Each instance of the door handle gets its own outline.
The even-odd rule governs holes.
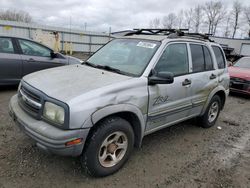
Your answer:
[[[26,61],[28,62],[34,62],[36,61],[32,58],[31,58]]]
[[[186,79],[182,82],[182,86],[192,85],[191,84],[191,80],[187,79]]]
[[[216,78],[217,76],[215,74],[211,74],[210,78],[211,80]]]

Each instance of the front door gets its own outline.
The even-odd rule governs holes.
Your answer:
[[[189,114],[190,109],[192,108],[192,104],[190,96],[191,76],[189,73],[189,59],[187,47],[187,43],[171,43],[166,47],[154,69],[157,72],[171,72],[175,75],[173,84],[159,84],[153,85],[148,86],[149,92],[149,98],[148,119],[147,124],[146,133],[149,133],[178,122],[183,120],[187,118]]]
[[[21,58],[22,56],[23,64],[23,76],[33,72],[49,68],[65,65],[65,62],[62,62],[63,60],[59,58],[52,58],[51,55],[52,50],[46,47],[35,42],[23,39],[18,39],[19,45],[21,49],[22,53]]]

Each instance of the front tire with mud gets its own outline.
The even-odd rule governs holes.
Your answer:
[[[133,129],[129,122],[119,117],[109,117],[98,123],[92,132],[87,142],[81,158],[81,162],[87,171],[89,175],[97,177],[101,177],[113,174],[121,168],[125,164],[129,157],[133,149],[134,143],[134,134]]]

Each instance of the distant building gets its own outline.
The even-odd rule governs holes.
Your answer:
[[[213,40],[218,43],[226,50],[229,50],[227,51],[231,53],[229,54],[235,54],[245,56],[250,56],[250,38],[246,39],[236,39],[221,37],[209,37]]]

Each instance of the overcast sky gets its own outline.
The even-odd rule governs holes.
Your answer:
[[[108,31],[110,26],[113,31],[143,27],[148,27],[150,20],[156,17],[161,18],[171,12],[176,13],[182,9],[186,9],[193,7],[199,3],[203,3],[208,0],[156,0],[158,1],[150,0],[74,0],[0,0],[0,10],[12,9],[23,10],[28,12],[33,17],[33,21],[39,24],[44,24],[63,27],[69,27],[70,23],[70,16],[72,21],[71,22],[72,28],[84,28],[84,23],[87,23],[87,30],[98,31]],[[222,0],[223,4],[230,8],[234,2],[230,0]],[[239,1],[246,5],[250,5],[250,0],[241,0]]]

